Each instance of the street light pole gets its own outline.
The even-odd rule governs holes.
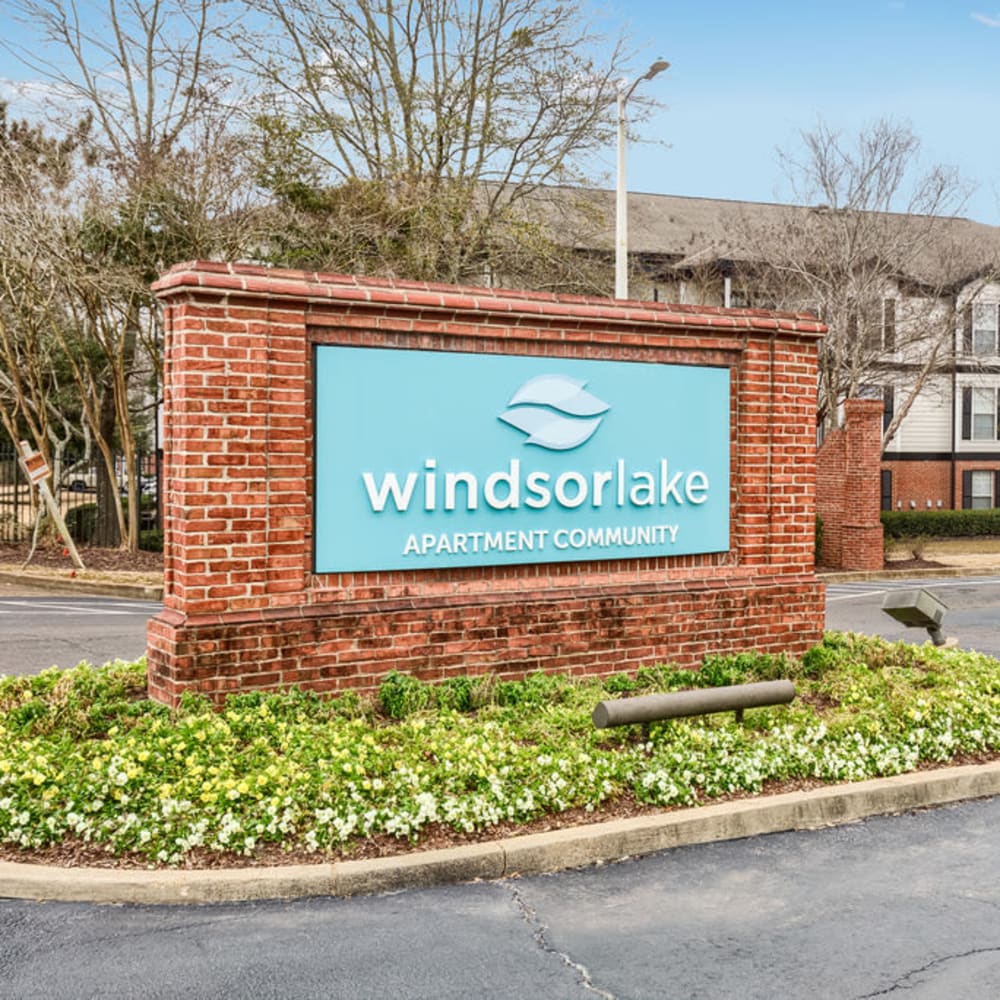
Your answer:
[[[615,299],[624,299],[628,298],[628,275],[627,271],[628,243],[626,160],[627,127],[626,104],[640,82],[650,80],[670,66],[669,62],[658,60],[651,65],[645,74],[634,81],[626,88],[624,79],[619,82],[617,94],[617,165],[616,210],[615,271]]]

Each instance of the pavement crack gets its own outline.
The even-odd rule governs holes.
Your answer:
[[[522,918],[531,930],[533,939],[538,948],[546,955],[557,958],[562,964],[574,972],[581,986],[587,991],[604,1000],[620,1000],[616,995],[603,989],[594,983],[589,970],[566,953],[553,947],[546,936],[548,928],[538,917],[537,912],[527,902],[518,888],[512,888],[513,900]]]
[[[919,976],[953,961],[1000,952],[1000,948],[996,947],[972,949],[967,952],[943,956],[919,968],[912,970],[901,976],[891,985],[884,989],[859,996],[856,1000],[873,1000],[873,998],[888,996],[900,991],[913,989],[914,984],[910,981]]]

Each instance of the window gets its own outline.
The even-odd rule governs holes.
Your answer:
[[[972,389],[972,440],[995,440],[997,436],[997,426],[998,426],[995,389]]]
[[[891,298],[882,299],[881,347],[887,351],[895,350],[896,342],[896,300]]]
[[[863,334],[865,347],[873,351],[893,351],[896,346],[896,299],[886,298],[868,304],[860,315],[857,307],[852,305],[848,314],[847,329],[847,337],[852,340],[858,336],[859,332]]]
[[[993,388],[964,388],[962,395],[962,440],[985,441],[995,441],[999,439],[1000,418],[997,407],[997,390]]]
[[[971,472],[971,509],[990,509],[993,505],[993,474],[989,471],[976,470]]]
[[[990,509],[995,507],[1000,477],[1000,472],[993,470],[970,470],[962,472],[962,509]]]
[[[846,332],[846,336],[849,343],[853,343],[857,338],[859,333],[859,317],[857,309],[854,305],[850,305],[847,317]]]
[[[882,434],[886,432],[895,414],[895,394],[894,387],[890,385],[876,385],[869,384],[858,387],[858,398],[865,399],[879,400],[883,401],[882,426]]]
[[[1000,353],[998,346],[998,334],[1000,334],[1000,323],[998,323],[998,303],[975,303],[965,309],[963,316],[964,325],[963,338],[963,345],[965,352],[977,355],[995,355]]]
[[[891,470],[887,469],[882,469],[881,474],[880,490],[881,498],[881,510],[885,511],[892,510],[892,495],[893,475]]]
[[[895,410],[894,387],[890,386],[884,386],[882,390],[883,407],[882,424],[882,431],[884,435],[887,430],[894,416]]]

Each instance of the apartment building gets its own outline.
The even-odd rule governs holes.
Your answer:
[[[829,325],[826,383],[821,385],[817,432],[835,425],[845,397],[874,397],[884,400],[883,509],[1000,507],[1000,229],[966,219],[882,213],[849,213],[822,206],[807,207],[635,193],[629,195],[628,233],[631,299],[744,308],[780,308],[814,312]],[[540,195],[539,216],[559,217],[558,231],[583,251],[611,253],[614,229],[614,192],[548,189]],[[566,225],[569,215],[578,220],[576,230]]]

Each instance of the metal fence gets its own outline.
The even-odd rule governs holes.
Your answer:
[[[52,488],[71,535],[77,544],[94,544],[99,511],[98,478],[104,459],[97,457],[90,459],[64,459],[58,483],[53,483]],[[4,443],[0,448],[0,542],[9,543],[23,542],[30,539],[37,512],[38,497],[19,464],[16,448]],[[136,459],[136,472],[140,489],[140,533],[147,534],[158,531],[161,525],[159,480],[156,455],[144,454]],[[116,484],[124,500],[128,478],[124,461],[120,456],[115,459]],[[146,537],[143,547],[156,548],[156,540]]]

